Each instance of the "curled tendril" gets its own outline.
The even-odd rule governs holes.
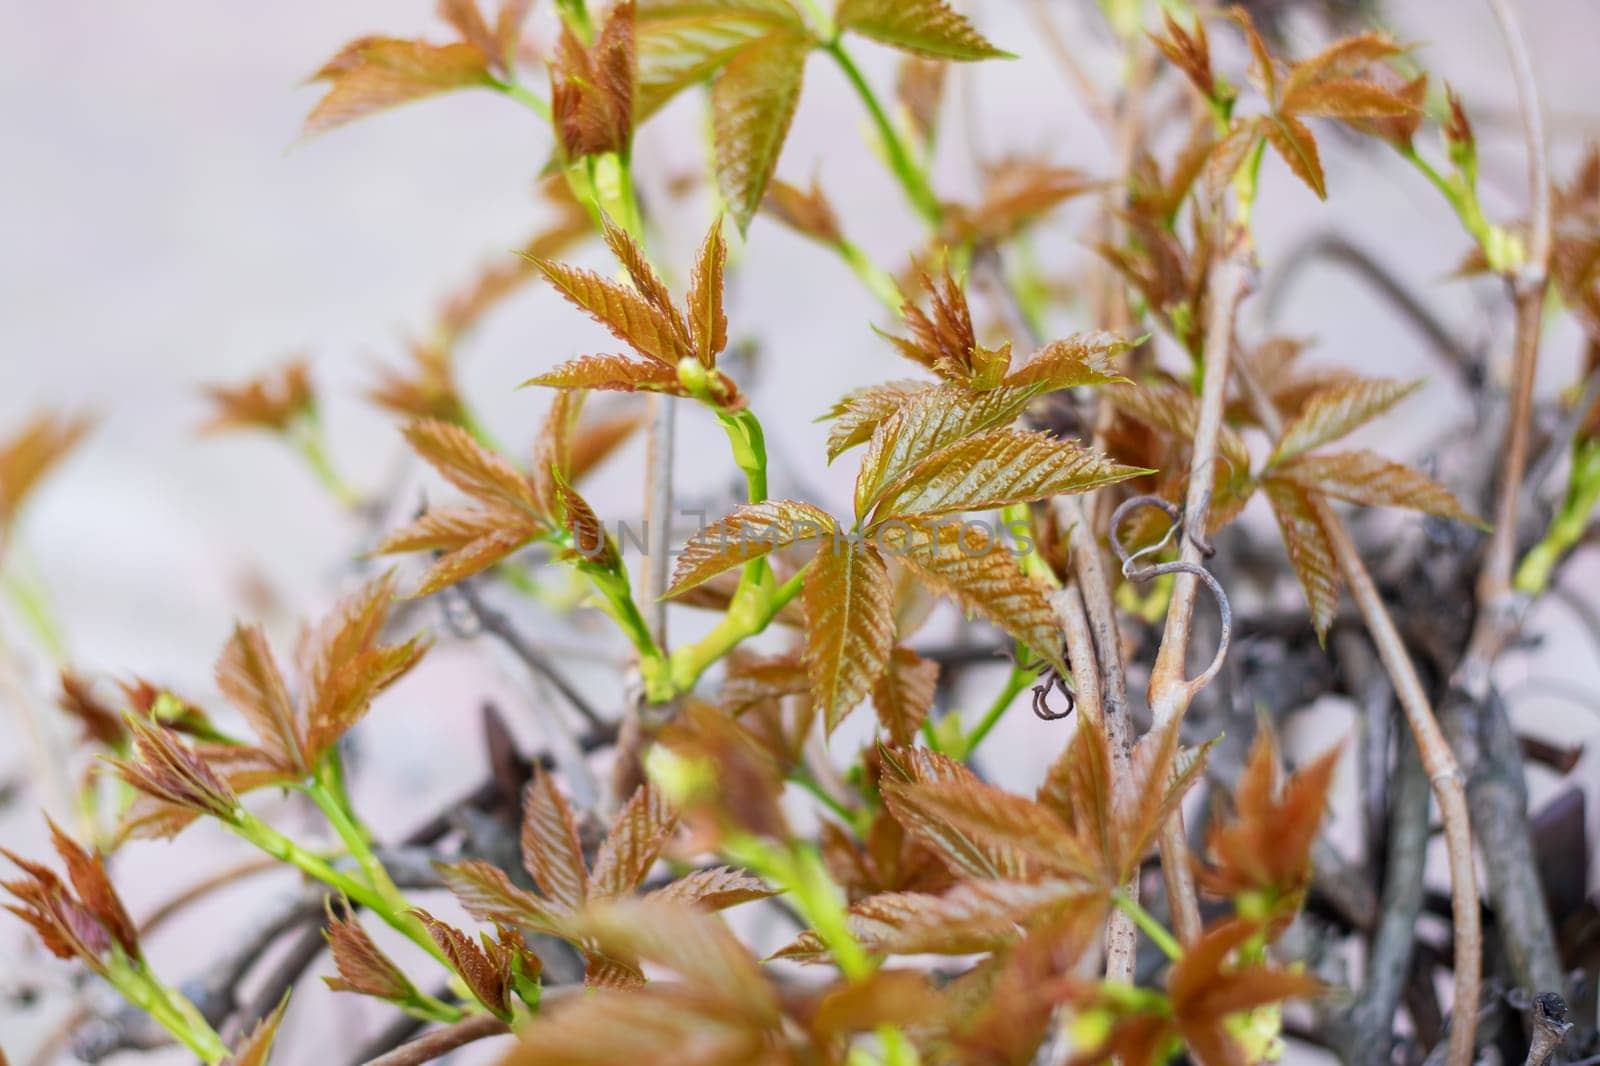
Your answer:
[[[1052,664],[1044,660],[1028,663],[1017,662],[1020,669],[1035,670],[1041,681],[1032,687],[1032,710],[1038,718],[1045,721],[1056,721],[1068,717],[1075,710],[1076,698],[1069,680]],[[1050,698],[1053,693],[1059,693],[1065,700],[1064,706],[1058,708],[1051,705]],[[1061,653],[1063,663],[1068,663],[1067,651],[1064,646]]]
[[[1165,574],[1185,573],[1196,577],[1211,591],[1218,605],[1221,624],[1217,651],[1208,667],[1189,683],[1190,693],[1197,692],[1214,679],[1225,661],[1231,638],[1231,607],[1225,591],[1209,570],[1198,564],[1180,560],[1140,567],[1136,565],[1139,559],[1164,549],[1179,531],[1207,558],[1216,550],[1196,532],[1186,527],[1183,509],[1178,505],[1156,495],[1138,495],[1125,500],[1112,514],[1110,531],[1111,545],[1121,563],[1121,571],[1125,578],[1141,583]],[[1133,512],[1148,507],[1159,509],[1169,517],[1171,525],[1160,541],[1130,554],[1120,538],[1120,530],[1127,516]]]

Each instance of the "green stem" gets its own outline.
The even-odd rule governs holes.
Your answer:
[[[1026,688],[1036,675],[1020,666],[1014,666],[1006,684],[993,703],[968,736],[963,746],[962,758],[969,757],[989,734],[1017,696]]]
[[[1398,148],[1399,153],[1433,184],[1457,215],[1463,226],[1481,249],[1490,268],[1498,273],[1506,273],[1515,267],[1522,254],[1516,236],[1492,224],[1484,213],[1473,182],[1447,177],[1420,155],[1412,145]]]
[[[737,593],[725,615],[711,631],[698,642],[675,649],[670,656],[670,686],[674,694],[689,692],[702,673],[746,638],[763,631],[775,615],[799,593],[805,572],[804,568],[767,595],[758,589],[747,590],[742,598]]]
[[[1517,590],[1529,596],[1538,596],[1545,591],[1559,562],[1582,537],[1587,529],[1590,516],[1600,501],[1600,440],[1583,440],[1573,443],[1572,465],[1566,496],[1544,536],[1525,556],[1516,573],[1515,583]]]
[[[865,812],[847,807],[827,791],[807,769],[798,765],[790,772],[789,779],[809,793],[864,838],[868,827],[865,823]]]
[[[872,295],[891,312],[898,313],[905,301],[897,281],[891,274],[872,261],[863,250],[843,237],[829,245],[835,249]]]
[[[1038,549],[1038,544],[1035,537],[1030,505],[1026,502],[1005,506],[1001,512],[1002,521],[1007,531],[1018,537],[1025,535],[1028,545],[1027,551],[1018,558],[1018,563],[1025,574],[1053,588],[1060,588],[1060,582]]]
[[[378,915],[384,922],[406,936],[447,968],[451,968],[448,960],[421,922],[365,881],[341,872],[318,856],[308,851],[241,807],[237,821],[229,825],[239,835],[267,854],[289,864]]]
[[[493,81],[491,86],[508,97],[524,105],[546,122],[550,122],[552,118],[550,104],[519,83],[512,81]]]
[[[840,41],[834,38],[823,47],[834,59],[866,107],[886,151],[891,168],[917,212],[932,226],[938,227],[942,220],[943,210],[928,182],[926,174],[895,128],[874,91]]]
[[[125,999],[148,1014],[189,1050],[210,1066],[223,1062],[230,1055],[220,1037],[186,998],[161,983],[142,962],[128,959],[118,953],[107,962],[105,974],[108,980]]]
[[[1172,960],[1180,959],[1183,954],[1183,949],[1174,936],[1135,900],[1119,889],[1112,893],[1112,899],[1116,906],[1131,918],[1140,929]]]
[[[297,451],[306,462],[319,482],[341,505],[353,509],[359,508],[363,502],[362,494],[347,482],[337,471],[328,455],[320,423],[314,418],[301,421],[298,429],[291,431],[290,439]]]

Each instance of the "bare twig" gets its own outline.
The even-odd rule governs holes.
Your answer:
[[[1521,481],[1526,464],[1531,428],[1532,399],[1552,241],[1550,195],[1543,117],[1532,62],[1510,0],[1489,0],[1510,56],[1527,143],[1531,212],[1528,261],[1511,284],[1516,303],[1516,325],[1512,383],[1511,417],[1505,445],[1493,532],[1479,579],[1478,592],[1480,607],[1489,616],[1503,615],[1511,598],[1516,538],[1516,512]],[[1479,626],[1505,626],[1505,618],[1480,616]],[[1474,633],[1473,645],[1493,639],[1493,635]],[[1493,644],[1483,650],[1493,652]]]
[[[1567,1018],[1567,1005],[1561,996],[1551,993],[1535,996],[1533,1008],[1533,1032],[1529,1053],[1525,1061],[1525,1066],[1543,1066],[1563,1041],[1572,1024]]]
[[[1281,269],[1267,281],[1263,298],[1267,320],[1272,321],[1291,283],[1306,269],[1321,259],[1344,266],[1366,281],[1424,336],[1435,350],[1452,368],[1464,384],[1472,387],[1478,374],[1477,358],[1381,261],[1337,232],[1321,232],[1312,235],[1285,255]]]
[[[1181,520],[1186,532],[1180,537],[1179,560],[1195,570],[1176,573],[1161,643],[1149,682],[1149,700],[1156,727],[1183,713],[1197,692],[1214,676],[1215,666],[1191,682],[1185,675],[1193,611],[1201,579],[1196,573],[1206,557],[1206,535],[1219,436],[1223,421],[1237,307],[1248,287],[1249,265],[1242,248],[1214,268],[1207,301],[1210,312],[1204,358],[1204,373],[1198,422],[1192,445],[1186,500]]]
[[[1377,927],[1372,938],[1361,995],[1336,1028],[1345,1060],[1352,1062],[1388,1062],[1393,1030],[1392,1023],[1400,1003],[1414,955],[1415,929],[1424,901],[1424,871],[1429,833],[1429,787],[1414,740],[1404,733],[1399,739],[1399,761],[1393,790],[1393,816],[1389,828],[1385,877]]]
[[[475,1014],[449,1025],[433,1030],[393,1051],[370,1060],[366,1066],[416,1066],[433,1061],[458,1048],[485,1038],[509,1033],[509,1027],[493,1015]]]
[[[1448,855],[1455,936],[1454,985],[1455,1022],[1450,1029],[1449,1066],[1468,1066],[1472,1062],[1481,979],[1482,955],[1481,916],[1469,815],[1462,775],[1403,640],[1346,527],[1325,498],[1311,496],[1316,520],[1325,530],[1342,574],[1393,685],[1419,749],[1423,767],[1439,805]],[[1282,416],[1242,364],[1235,370],[1259,423],[1275,439],[1282,431]]]
[[[455,586],[459,596],[483,631],[493,635],[532,672],[550,683],[594,731],[609,731],[615,729],[562,674],[550,661],[521,634],[504,613],[488,605],[481,597],[471,581],[464,581]]]
[[[1078,497],[1060,496],[1053,498],[1059,523],[1067,532],[1071,563],[1082,599],[1098,666],[1103,719],[1117,781],[1127,780],[1132,743],[1126,676],[1114,604],[1100,553]],[[1107,978],[1131,983],[1137,954],[1137,932],[1132,920],[1121,910],[1114,911],[1106,931]],[[1138,883],[1135,877],[1126,889],[1136,899]]]
[[[193,903],[242,879],[271,870],[282,869],[282,864],[276,858],[257,856],[240,862],[215,873],[182,890],[156,907],[140,924],[141,935],[151,933]]]
[[[1052,16],[1051,5],[1044,0],[1030,0],[1030,14],[1052,56],[1066,76],[1090,116],[1102,131],[1110,131],[1114,122],[1112,107],[1105,95],[1078,61],[1073,49],[1063,37]]]
[[[670,396],[651,396],[648,432],[648,491],[645,514],[647,541],[642,578],[646,616],[655,644],[664,648],[666,643],[666,602],[663,597],[668,584],[669,564],[670,528],[673,516],[673,473],[675,446],[676,401]]]

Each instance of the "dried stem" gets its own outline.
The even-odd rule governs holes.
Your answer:
[[[1553,994],[1542,994],[1535,998],[1533,1010],[1533,1034],[1525,1066],[1543,1066],[1563,1041],[1572,1024],[1567,1018],[1567,1006],[1561,996]]]
[[[1099,551],[1078,496],[1059,496],[1054,499],[1059,523],[1067,532],[1071,562],[1082,600],[1098,666],[1102,715],[1117,782],[1127,781],[1132,741],[1128,710],[1127,682],[1114,603]],[[1106,932],[1106,978],[1131,984],[1137,952],[1137,934],[1133,921],[1124,911],[1113,911]],[[1138,883],[1135,877],[1124,890],[1132,901],[1138,902]]]
[[[672,484],[675,446],[676,402],[670,397],[657,395],[650,398],[648,434],[648,481],[645,518],[647,533],[646,555],[641,580],[648,626],[657,646],[666,648],[666,602],[663,597],[667,587],[669,575],[668,556],[673,506]]]
[[[1204,546],[1217,456],[1217,440],[1222,426],[1233,343],[1235,312],[1248,286],[1249,265],[1242,252],[1227,256],[1214,271],[1209,284],[1208,304],[1210,311],[1205,350],[1204,371],[1198,423],[1194,437],[1182,523],[1185,533],[1179,537],[1181,562],[1198,570],[1205,560]],[[1192,571],[1176,572],[1161,643],[1149,682],[1149,699],[1156,727],[1182,715],[1198,690],[1210,679],[1211,670],[1190,682],[1185,676],[1194,607],[1201,579]]]
[[[1516,512],[1531,434],[1532,401],[1552,240],[1550,194],[1543,120],[1532,62],[1510,0],[1488,0],[1509,53],[1527,144],[1531,212],[1528,260],[1510,286],[1517,304],[1511,394],[1511,410],[1494,518],[1494,529],[1478,583],[1480,614],[1472,645],[1491,659],[1505,636],[1486,629],[1490,626],[1505,628],[1511,600],[1516,536]]]
[[[591,730],[598,732],[614,732],[616,727],[605,719],[547,658],[520,633],[504,613],[484,602],[470,580],[456,586],[461,600],[483,631],[493,635],[533,673],[550,683],[585,721]]]
[[[1448,853],[1454,930],[1454,1015],[1447,1061],[1452,1066],[1471,1066],[1481,982],[1482,938],[1479,899],[1468,808],[1461,774],[1403,640],[1347,529],[1325,497],[1311,496],[1317,521],[1325,530],[1343,576],[1392,683],[1418,747],[1424,770],[1438,803]],[[1269,436],[1276,438],[1282,431],[1282,416],[1242,364],[1235,370],[1257,418]]]
[[[154,931],[195,902],[243,879],[272,870],[281,869],[281,864],[276,858],[257,856],[240,862],[215,873],[185,888],[156,907],[140,924],[140,934],[148,934]]]
[[[510,1033],[509,1026],[490,1014],[476,1014],[447,1026],[429,1032],[388,1053],[369,1060],[367,1066],[416,1066],[433,1061],[465,1045],[490,1037]]]

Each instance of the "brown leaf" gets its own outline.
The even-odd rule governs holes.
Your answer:
[[[267,1066],[273,1044],[289,1003],[289,993],[286,992],[275,1009],[256,1023],[234,1051],[224,1062],[223,1066]]]
[[[213,385],[205,387],[204,392],[214,408],[211,418],[201,425],[200,432],[209,433],[240,429],[258,429],[270,432],[286,432],[297,420],[313,416],[316,402],[307,364],[303,359],[296,359],[274,368],[236,386]]]
[[[1244,33],[1252,58],[1252,66],[1249,73],[1270,103],[1275,104],[1278,98],[1277,66],[1260,35],[1248,10],[1242,7],[1231,6],[1224,15],[1236,22]]]
[[[689,328],[673,303],[668,289],[649,263],[641,246],[628,232],[609,218],[602,218],[602,236],[608,248],[623,268],[634,288],[659,315],[667,325],[673,340],[682,349],[687,349],[690,343]]]
[[[927,715],[935,695],[939,673],[939,663],[923,658],[909,648],[897,647],[891,652],[885,672],[873,688],[872,697],[880,724],[896,746],[910,746]]]
[[[756,960],[719,918],[701,909],[658,899],[637,901],[615,901],[591,907],[576,919],[574,930],[586,939],[592,939],[608,956],[639,959],[662,966],[679,975],[696,994],[720,1002],[723,1008],[756,1024],[775,1024],[779,1005]]]
[[[380,368],[378,379],[367,392],[367,398],[386,410],[410,418],[426,418],[463,425],[467,418],[466,406],[455,384],[453,361],[448,347],[432,344],[413,343],[408,347],[411,363],[409,373],[389,368]]]
[[[598,849],[590,882],[590,894],[597,899],[617,898],[631,893],[644,879],[678,824],[678,818],[661,792],[654,785],[645,784],[637,790],[619,814],[609,833]]]
[[[612,6],[592,45],[586,47],[566,24],[550,66],[552,118],[563,152],[569,159],[612,152],[626,153],[633,135],[633,103],[636,61],[633,0],[625,0]]]
[[[734,718],[763,703],[809,692],[810,684],[805,664],[799,656],[791,654],[766,658],[747,658],[730,662],[719,698],[719,707]]]
[[[680,382],[675,365],[670,367],[659,361],[641,361],[621,355],[596,354],[576,357],[543,374],[522,382],[523,386],[543,386],[564,389],[587,389],[630,392],[643,391],[687,395]]]
[[[352,42],[312,77],[331,83],[327,92],[308,115],[304,127],[307,134],[321,132],[389,108],[455,89],[492,84],[486,56],[471,44],[432,45],[425,42],[368,36]]]
[[[893,586],[883,560],[875,550],[856,540],[837,540],[822,544],[807,571],[802,592],[807,621],[804,656],[814,700],[823,710],[828,734],[869,693],[886,667],[893,642]]]
[[[501,55],[506,57],[508,68],[517,50],[522,34],[523,27],[534,0],[502,0],[496,19],[494,30],[496,44]]]
[[[829,431],[827,457],[830,463],[846,450],[869,440],[879,425],[899,410],[911,396],[934,387],[921,380],[904,379],[864,387],[853,391],[842,398],[822,418],[835,421]]]
[[[789,832],[779,801],[784,782],[784,772],[767,747],[751,732],[720,711],[691,698],[671,725],[662,731],[659,741],[674,754],[701,764],[709,774],[707,795],[693,797],[696,801],[683,814],[694,822],[695,830],[712,839],[727,824],[757,835],[787,840]]]
[[[1008,386],[1039,385],[1046,391],[1123,382],[1127,380],[1112,366],[1112,359],[1132,349],[1131,343],[1114,334],[1098,331],[1092,331],[1051,343],[1007,375],[1003,383]]]
[[[760,503],[741,505],[724,518],[700,530],[688,540],[679,554],[667,596],[677,596],[722,572],[790,545],[816,540],[824,544],[833,538],[838,528],[833,518],[811,505],[791,500],[768,500]]]
[[[193,821],[191,815],[214,815],[230,821],[239,802],[233,789],[191,748],[170,731],[143,718],[129,715],[125,719],[132,734],[132,754],[128,758],[112,762],[116,774],[135,789],[158,801],[182,809],[187,815],[179,819],[169,811],[145,830],[146,835],[171,835]]]
[[[0,535],[15,521],[23,503],[47,472],[64,458],[82,439],[94,423],[86,416],[69,417],[42,413],[9,438],[0,442]]]
[[[910,338],[888,337],[903,355],[950,381],[963,385],[970,384],[973,376],[972,355],[977,344],[969,306],[964,292],[947,269],[937,280],[924,272],[920,277],[922,288],[928,293],[929,309],[925,312],[909,299],[902,304],[900,312],[911,333]]]
[[[1153,471],[1119,465],[1070,441],[1052,437],[1047,433],[1000,427],[957,441],[929,455],[885,488],[873,512],[876,520],[988,510],[1056,495],[1078,493]]]
[[[1420,387],[1422,381],[1402,382],[1391,379],[1369,379],[1361,378],[1335,384],[1314,393],[1287,424],[1267,462],[1269,467],[1338,439],[1386,411]]]
[[[1355,79],[1334,79],[1309,86],[1296,93],[1292,107],[1286,98],[1284,107],[1299,115],[1328,117],[1344,120],[1397,118],[1421,113],[1419,107],[1409,99],[1373,82]]]
[[[260,627],[236,624],[232,637],[216,663],[215,678],[219,689],[244,716],[264,752],[291,774],[302,775],[309,772],[310,764],[302,725],[287,686]]]
[[[864,518],[887,492],[920,463],[945,448],[975,434],[1012,423],[1040,389],[1038,385],[1003,386],[975,394],[960,386],[946,385],[912,394],[891,417],[878,424],[862,459],[855,490],[856,517]]]
[[[1277,970],[1261,964],[1225,966],[1227,955],[1259,931],[1257,924],[1237,918],[1209,927],[1172,968],[1166,980],[1174,1018],[1185,1043],[1200,1060],[1207,1063],[1243,1062],[1226,1024],[1231,1015],[1290,998],[1312,995],[1322,990],[1322,985],[1307,973]]]
[[[92,682],[87,678],[72,671],[69,667],[63,666],[59,671],[60,691],[56,704],[80,725],[83,742],[93,742],[112,750],[121,750],[126,742],[127,736],[119,716],[94,694]]]
[[[429,511],[405,527],[390,534],[375,548],[375,554],[415,551],[435,551],[444,553],[429,568],[412,594],[418,597],[430,594],[489,568],[509,557],[547,530],[526,514],[505,509],[451,508]]]
[[[1203,18],[1195,18],[1193,34],[1186,30],[1167,11],[1163,11],[1165,37],[1154,34],[1148,35],[1170,62],[1179,68],[1202,95],[1209,98],[1217,97],[1217,86],[1212,67],[1209,45]]]
[[[800,95],[805,63],[813,42],[801,29],[777,29],[743,47],[718,75],[712,90],[713,122],[717,176],[722,195],[742,233],[762,202],[786,138]]]
[[[102,855],[80,846],[46,815],[54,849],[63,861],[68,879],[79,902],[131,959],[139,959],[141,955],[137,929],[110,880]]]
[[[743,871],[724,866],[693,871],[648,894],[646,898],[699,907],[706,910],[721,910],[746,902],[770,897],[777,894],[762,881]]]
[[[1414,468],[1388,460],[1370,450],[1297,456],[1275,467],[1274,477],[1292,481],[1308,490],[1363,505],[1402,507],[1482,526],[1481,521],[1466,512],[1450,490]]]
[[[524,866],[548,898],[566,909],[575,910],[581,907],[587,898],[589,877],[584,861],[576,823],[565,799],[557,788],[553,775],[546,771],[539,771],[528,787],[521,836]]]
[[[814,176],[807,190],[775,178],[770,181],[761,206],[762,212],[802,235],[826,245],[838,245],[844,238],[832,206]]]
[[[964,16],[953,9],[943,0],[842,0],[834,16],[839,29],[855,32],[887,45],[929,58],[965,61],[1011,57],[983,37]]]
[[[675,1061],[691,1066],[788,1066],[772,1047],[780,1034],[746,1024],[743,1019],[726,1017],[718,1008],[652,985],[641,989],[601,989],[539,1015],[520,1030],[518,1044],[503,1061],[506,1066],[550,1066],[555,1063],[593,1065],[659,1062],[663,1049],[673,1049]]]
[[[486,862],[468,860],[449,864],[439,863],[433,864],[445,886],[468,913],[480,921],[518,928],[524,928],[550,932],[556,928],[556,913],[546,901],[514,885],[503,870]]]
[[[1297,119],[1289,115],[1273,114],[1262,119],[1261,129],[1274,149],[1295,174],[1321,199],[1326,199],[1325,178],[1316,142],[1309,129]]]
[[[636,407],[619,413],[598,414],[579,422],[570,443],[565,473],[569,482],[575,484],[587,474],[599,466],[629,440],[645,422],[645,413]]]
[[[935,141],[939,123],[939,114],[943,100],[947,67],[945,63],[912,55],[903,59],[899,66],[896,81],[895,96],[903,111],[916,138],[927,150]]]
[[[724,271],[728,248],[721,232],[721,219],[717,218],[709,230],[692,270],[687,302],[689,310],[689,328],[697,355],[702,365],[710,369],[728,342],[728,324],[723,305]]]
[[[1320,640],[1324,639],[1337,611],[1340,582],[1340,572],[1330,539],[1317,514],[1309,492],[1292,482],[1270,478],[1262,483],[1281,531],[1292,567],[1305,593],[1313,626]]]
[[[1199,414],[1198,399],[1191,393],[1169,382],[1145,384],[1111,385],[1100,392],[1120,411],[1168,437],[1183,443],[1186,454],[1198,428]],[[1219,431],[1217,446],[1231,477],[1243,477],[1250,469],[1249,451],[1238,433],[1224,424]]]
[[[391,571],[371,581],[345,599],[314,629],[304,636],[299,657],[305,681],[306,754],[312,764],[363,717],[374,698],[415,667],[429,646],[421,635],[403,643],[387,645],[380,642],[395,596],[395,574]]]
[[[984,616],[1016,640],[1051,662],[1059,660],[1060,637],[1055,615],[1040,585],[1023,573],[1016,559],[985,530],[967,529],[952,520],[912,519],[885,523],[875,535],[884,552],[918,574],[933,589],[955,600],[964,610]]]
[[[330,902],[323,931],[338,973],[338,977],[324,977],[325,982],[332,991],[361,994],[395,1002],[403,1002],[416,997],[416,989],[402,971],[374,943],[347,904],[336,912]]]
[[[454,28],[464,41],[479,50],[492,68],[504,70],[504,57],[500,50],[499,44],[480,11],[477,0],[438,0],[436,7],[439,16]]]
[[[889,970],[879,969],[862,981],[839,983],[820,999],[811,1024],[812,1031],[825,1038],[872,1031],[883,1025],[910,1027],[927,1024],[941,1015],[945,1006],[943,998],[925,975],[912,970]]]
[[[883,782],[883,796],[890,810],[907,830],[919,836],[955,869],[977,878],[1035,880],[1042,871],[1070,877],[1084,871],[1086,864],[1065,824],[1048,807],[972,778],[959,778],[915,783]]]
[[[638,120],[654,112],[684,88],[711,77],[747,46],[779,28],[803,33],[805,27],[793,5],[784,0],[651,0],[637,13],[638,77],[635,108]]]
[[[1334,80],[1344,79],[1370,65],[1404,53],[1407,49],[1382,32],[1368,32],[1337,40],[1315,55],[1294,65],[1285,80],[1282,101],[1283,109],[1291,112],[1302,110],[1293,103],[1307,90]]]
[[[1280,789],[1281,763],[1273,732],[1264,729],[1257,733],[1244,771],[1233,790],[1233,818],[1214,821],[1207,836],[1208,865],[1197,870],[1201,886],[1218,895],[1236,896],[1249,891],[1270,917],[1285,920],[1297,911],[1310,882],[1312,848],[1324,816],[1340,750],[1336,746],[1292,776]]]
[[[485,448],[468,432],[459,426],[431,420],[420,420],[407,427],[404,434],[414,451],[457,488],[481,501],[511,507],[538,518],[537,501],[527,480],[509,462]]]
[[[512,1014],[510,998],[512,975],[512,961],[508,953],[485,937],[483,943],[475,942],[471,937],[419,908],[409,912],[419,919],[474,997],[486,1008],[502,1020],[509,1021]]]
[[[622,564],[619,550],[606,531],[598,515],[581,495],[564,483],[558,483],[558,494],[565,517],[564,523],[572,544],[572,554],[587,564],[614,572],[620,570]]]
[[[693,355],[683,324],[674,312],[664,311],[638,290],[607,279],[593,272],[546,260],[536,260],[538,267],[563,295],[640,354],[670,368],[675,376],[678,361]]]
[[[956,222],[956,236],[997,243],[1014,238],[1030,224],[1068,200],[1104,187],[1104,183],[1074,168],[1054,166],[1035,159],[1016,158],[988,168],[981,199]]]

